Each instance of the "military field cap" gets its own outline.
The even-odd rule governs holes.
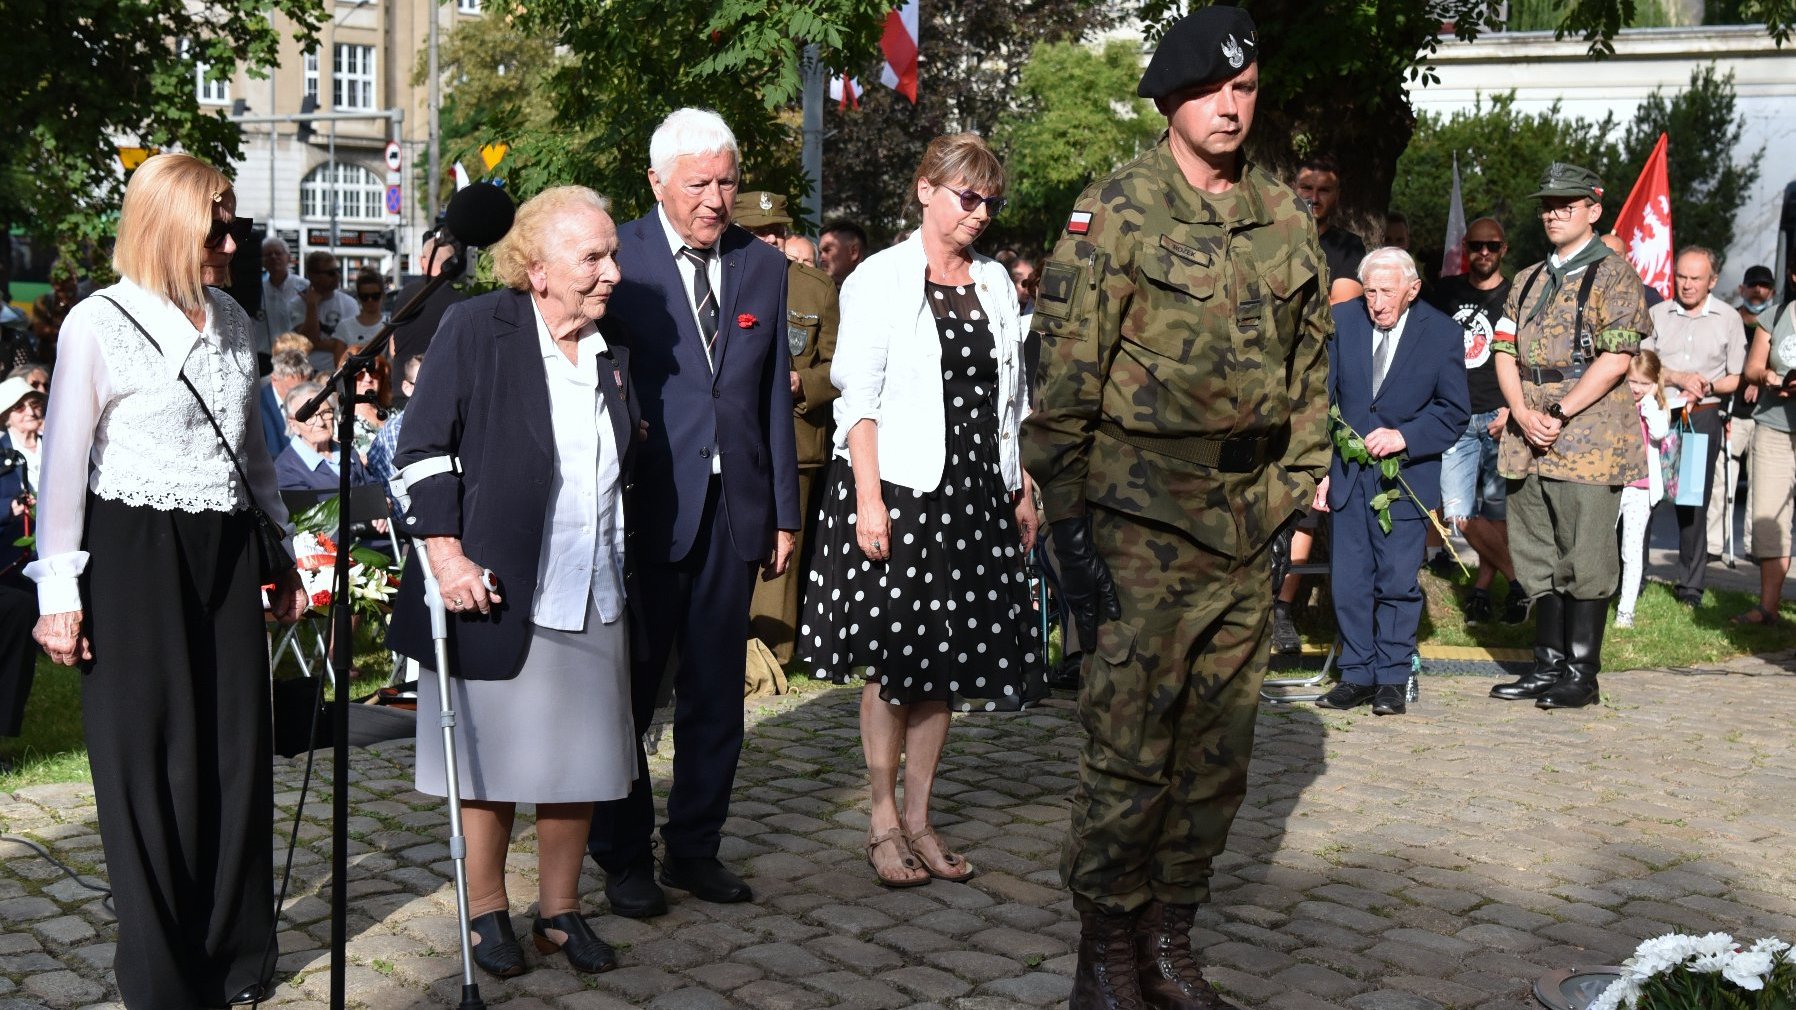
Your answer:
[[[1743,283],[1747,286],[1762,286],[1771,287],[1775,286],[1774,276],[1769,267],[1762,265],[1754,265],[1745,271]]]
[[[1153,99],[1167,96],[1187,88],[1229,79],[1257,60],[1257,33],[1251,16],[1242,8],[1230,6],[1208,6],[1194,12],[1179,21],[1164,35],[1139,83],[1137,92],[1140,97]]]
[[[1530,198],[1556,197],[1583,197],[1600,201],[1604,191],[1600,177],[1594,171],[1571,164],[1556,162],[1548,166],[1541,178],[1539,191],[1530,194]]]
[[[745,228],[752,229],[776,225],[790,225],[793,219],[787,213],[787,198],[782,195],[764,191],[740,192],[735,200],[732,215],[733,222]]]

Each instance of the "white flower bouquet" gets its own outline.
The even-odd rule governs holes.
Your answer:
[[[1776,938],[1764,938],[1744,948],[1728,933],[1712,933],[1699,937],[1682,934],[1668,934],[1643,942],[1623,965],[1625,972],[1590,1004],[1589,1010],[1759,1010],[1796,1010],[1796,956],[1790,944]]]
[[[390,599],[396,588],[397,580],[385,555],[359,546],[352,549],[349,592],[352,609],[358,614],[378,618],[390,609]],[[324,533],[300,532],[294,538],[296,565],[314,613],[326,613],[331,603],[335,579],[336,544]]]

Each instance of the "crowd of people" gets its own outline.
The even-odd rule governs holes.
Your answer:
[[[1532,669],[1490,693],[1552,709],[1595,704],[1608,608],[1619,587],[1618,627],[1634,621],[1649,516],[1668,500],[1679,527],[1678,599],[1701,607],[1713,525],[1728,499],[1716,462],[1744,452],[1764,598],[1736,621],[1776,624],[1796,502],[1796,323],[1771,307],[1770,271],[1748,270],[1738,309],[1716,298],[1717,255],[1695,246],[1678,253],[1674,297],[1658,301],[1600,236],[1602,180],[1574,164],[1548,166],[1535,196],[1553,256],[1506,275],[1506,223],[1484,216],[1465,229],[1466,274],[1427,281],[1409,253],[1401,214],[1371,248],[1339,220],[1340,165],[1317,156],[1284,181],[1242,155],[1259,92],[1256,28],[1241,8],[1207,7],[1171,27],[1137,88],[1168,120],[1160,142],[1080,195],[1050,253],[978,251],[1008,186],[1004,165],[977,134],[936,137],[915,169],[911,229],[883,250],[849,220],[797,236],[785,195],[743,188],[736,136],[715,112],[681,108],[659,124],[646,155],[655,206],[623,223],[600,193],[564,185],[533,195],[491,253],[498,289],[471,297],[439,287],[412,321],[388,328],[384,278],[314,251],[295,277],[290,248],[270,237],[253,313],[227,295],[235,199],[229,177],[182,153],[150,157],[128,182],[114,250],[119,283],[69,301],[35,362],[0,381],[0,489],[12,501],[8,532],[36,534],[0,578],[0,732],[17,731],[37,642],[54,662],[81,665],[86,735],[119,926],[115,971],[127,1007],[228,1006],[263,999],[274,981],[267,620],[295,621],[309,604],[280,542],[288,505],[351,484],[385,484],[405,558],[387,643],[421,669],[435,666],[421,567],[430,566],[451,621],[449,698],[419,679],[416,787],[463,801],[473,958],[499,978],[528,971],[504,871],[519,803],[535,806],[538,871],[532,945],[593,973],[621,960],[584,918],[579,868],[592,857],[614,915],[667,915],[671,889],[714,904],[752,901],[754,889],[719,857],[745,728],[741,692],[752,641],[817,678],[859,687],[872,879],[889,888],[966,880],[978,871],[935,826],[930,802],[954,713],[1022,709],[1051,689],[1028,565],[1049,569],[1085,730],[1062,873],[1082,923],[1072,1007],[1219,1007],[1189,938],[1245,784],[1267,652],[1295,648],[1300,577],[1270,584],[1268,557],[1328,552],[1335,610],[1342,679],[1317,704],[1405,713],[1430,543],[1457,534],[1478,556],[1466,621],[1501,619],[1536,626]],[[671,694],[675,751],[665,816],[657,817],[643,735]],[[349,355],[379,339],[382,353],[348,398],[298,419]],[[425,279],[448,269],[454,248],[433,234],[419,252]],[[459,713],[453,774],[435,713],[446,703]]]

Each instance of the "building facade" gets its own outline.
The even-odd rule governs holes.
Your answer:
[[[284,16],[273,15],[283,36],[277,64],[265,79],[251,79],[239,69],[224,80],[210,81],[204,67],[194,78],[200,103],[249,118],[304,113],[368,114],[368,118],[302,124],[245,122],[242,159],[232,167],[240,213],[285,239],[296,257],[317,250],[334,251],[344,263],[346,287],[357,268],[372,267],[393,278],[413,270],[421,237],[431,224],[419,183],[427,163],[430,120],[428,85],[413,84],[414,70],[424,58],[433,13],[442,37],[463,21],[482,16],[483,0],[327,0],[326,19],[311,50],[302,47]]]

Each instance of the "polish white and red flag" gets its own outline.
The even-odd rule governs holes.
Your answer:
[[[847,74],[838,74],[831,77],[828,87],[829,100],[838,104],[842,109],[859,108],[862,95],[862,89],[857,79]]]
[[[1460,175],[1455,151],[1453,161],[1453,178],[1440,277],[1465,275],[1469,270],[1465,248],[1466,227]]]
[[[1667,161],[1667,135],[1662,133],[1627,199],[1615,220],[1613,233],[1622,239],[1628,251],[1628,258],[1647,286],[1653,288],[1666,298],[1673,297],[1673,244]]]
[[[917,100],[919,56],[919,24],[920,0],[907,0],[902,6],[887,15],[881,45],[885,61],[881,73],[881,82],[902,94],[914,104]]]

